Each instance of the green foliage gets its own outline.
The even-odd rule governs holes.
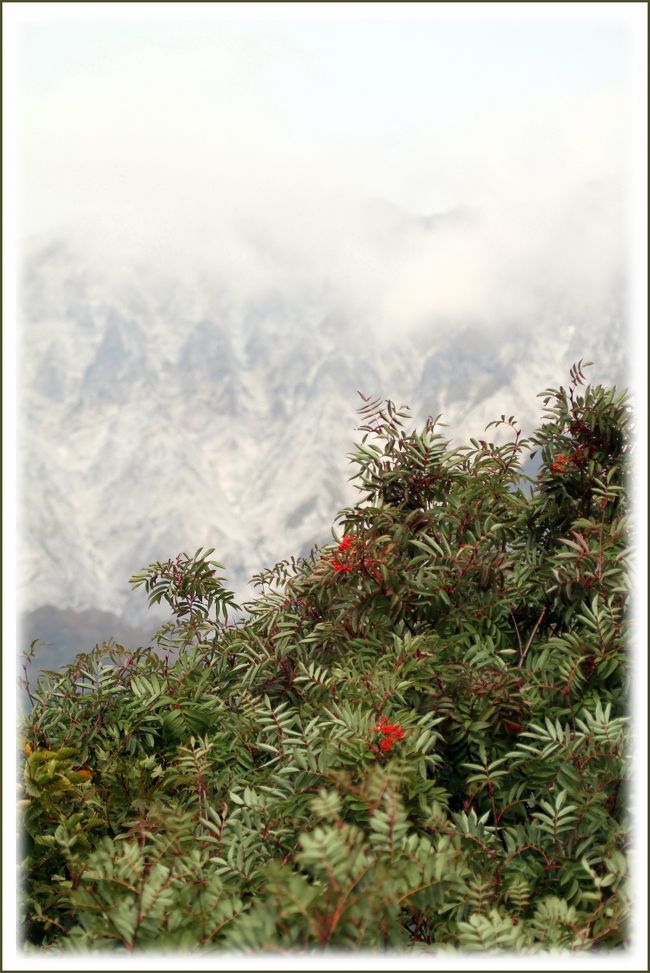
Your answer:
[[[545,422],[528,443],[510,416],[494,424],[510,436],[501,446],[481,440],[452,448],[429,419],[421,432],[405,430],[408,414],[389,403],[364,400],[362,438],[352,456],[361,500],[338,517],[340,541],[256,576],[260,593],[237,621],[228,616],[237,608],[207,550],[151,566],[131,579],[156,603],[165,600],[174,615],[149,649],[104,646],[40,681],[23,727],[24,937],[30,946],[52,949],[228,949],[399,948],[481,950],[591,949],[625,944],[629,903],[626,854],[629,826],[626,815],[628,662],[627,493],[629,409],[622,393],[587,385],[577,365],[568,388],[544,392]],[[522,474],[521,463],[532,445],[541,453],[542,467],[534,483]]]

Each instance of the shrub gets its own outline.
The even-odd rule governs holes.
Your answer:
[[[420,432],[405,430],[408,413],[387,402],[363,400],[361,440],[353,455],[360,502],[340,513],[334,543],[257,575],[258,596],[240,617],[209,550],[151,565],[131,581],[173,612],[151,646],[132,651],[109,644],[42,678],[24,726],[24,938],[32,947],[278,950],[324,948],[588,949],[624,945],[629,907],[626,804],[628,695],[626,537],[629,408],[624,393],[587,385],[578,364],[567,388],[544,392],[544,424],[530,440],[523,440],[513,416],[492,423],[511,433],[504,446],[481,440],[453,449],[430,418]],[[532,446],[541,458],[534,482],[520,468]]]

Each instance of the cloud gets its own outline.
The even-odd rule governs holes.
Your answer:
[[[98,64],[94,71],[63,78],[46,93],[25,95],[23,229],[29,234],[63,232],[77,236],[97,257],[116,269],[146,262],[168,276],[206,273],[224,281],[244,301],[273,292],[291,294],[322,287],[354,317],[372,322],[373,334],[473,326],[498,337],[514,326],[524,330],[540,320],[539,307],[555,302],[587,313],[609,301],[625,276],[626,106],[624,91],[613,84],[580,86],[563,96],[555,94],[479,102],[473,111],[452,91],[432,91],[430,109],[424,92],[415,93],[416,69],[410,74],[411,89],[378,92],[392,112],[379,127],[375,105],[372,124],[362,124],[362,107],[372,103],[372,72],[364,85],[352,85],[346,58],[309,60],[314,51],[297,36],[283,47],[257,36],[239,44],[208,42],[176,47],[142,43]],[[350,84],[350,112],[345,115],[343,83]],[[292,93],[289,82],[304,78],[305,92]],[[398,112],[410,93],[414,101],[402,119]],[[460,211],[459,219],[427,219]],[[341,80],[327,73],[333,66],[343,72]],[[456,96],[457,118],[449,117]]]

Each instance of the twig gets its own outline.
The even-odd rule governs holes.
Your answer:
[[[543,608],[537,620],[523,651],[520,651],[519,667],[522,667],[535,635],[542,621],[545,614],[546,608]]]
[[[511,609],[510,610],[510,615],[512,619],[515,629],[519,648],[520,660],[521,665],[521,659],[523,651],[523,648],[520,635],[519,629],[517,625],[515,617]]]

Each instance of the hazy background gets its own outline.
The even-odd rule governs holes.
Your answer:
[[[631,351],[628,302],[631,96],[630,25],[610,16],[525,19],[516,3],[510,20],[489,15],[440,19],[429,4],[414,19],[394,8],[387,22],[369,5],[367,15],[315,18],[298,5],[294,16],[228,20],[175,6],[173,21],[155,13],[97,23],[81,3],[79,16],[26,23],[20,32],[18,109],[19,339],[19,606],[24,614],[23,637],[44,637],[55,656],[112,634],[145,639],[148,622],[142,596],[128,592],[128,576],[152,560],[210,545],[242,598],[251,573],[327,539],[333,516],[353,496],[346,457],[355,437],[357,389],[411,404],[417,420],[442,411],[453,439],[481,435],[488,420],[513,412],[531,432],[541,415],[536,392],[564,381],[578,357],[593,361],[591,380],[627,384]]]

